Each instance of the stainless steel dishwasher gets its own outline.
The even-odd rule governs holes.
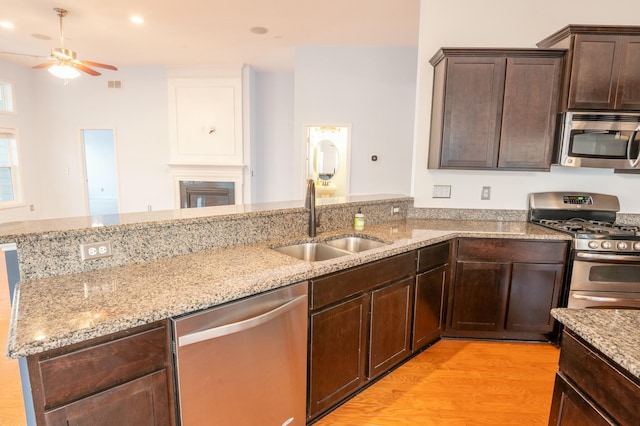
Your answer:
[[[183,426],[207,425],[262,426],[304,425],[306,413],[306,371],[308,310],[306,282],[286,287],[203,311],[172,319],[172,328],[174,343],[174,366],[177,379],[178,416]]]

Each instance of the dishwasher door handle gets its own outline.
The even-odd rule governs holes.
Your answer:
[[[215,327],[178,337],[178,347],[183,347],[189,345],[235,333],[255,327],[265,323],[278,316],[290,310],[300,303],[307,300],[307,295],[302,295],[272,310],[257,316],[245,320],[216,327]]]

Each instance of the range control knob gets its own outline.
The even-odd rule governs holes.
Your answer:
[[[588,247],[592,249],[598,249],[599,247],[599,245],[597,241],[589,241],[588,243]]]
[[[611,249],[612,247],[612,245],[610,241],[605,241],[601,243],[601,247],[604,249]]]
[[[640,242],[635,242],[633,245],[633,249],[636,250],[640,251]]]
[[[628,242],[624,241],[620,241],[622,242],[618,242],[616,247],[617,247],[618,250],[626,250],[630,247],[629,246]]]

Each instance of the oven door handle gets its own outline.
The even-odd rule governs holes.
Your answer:
[[[637,166],[640,161],[640,149],[638,150],[638,154],[634,160],[631,156],[631,148],[637,133],[640,131],[640,126],[639,124],[631,134],[629,140],[627,144],[627,158],[631,167],[634,168],[638,167]]]
[[[593,253],[582,252],[578,252],[575,257],[590,260],[606,260],[629,261],[640,262],[640,256],[628,255],[607,254]]]
[[[632,298],[618,298],[610,297],[594,296],[579,294],[572,294],[571,297],[575,299],[592,301],[603,302],[627,302],[631,301],[636,302],[640,302],[640,299]]]

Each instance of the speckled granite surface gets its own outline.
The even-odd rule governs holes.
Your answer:
[[[551,311],[552,316],[585,340],[595,348],[614,361],[634,376],[640,379],[640,310],[592,309],[576,309],[558,308]]]
[[[293,241],[308,240],[300,237],[294,240],[272,240],[261,243],[228,247],[140,263],[25,281],[18,284],[14,299],[7,352],[13,358],[22,357],[123,330],[139,325],[210,307],[215,305],[329,273],[460,236],[481,237],[567,240],[569,236],[524,222],[457,221],[410,219],[367,224],[363,234],[387,242],[383,247],[322,262],[304,262],[271,250],[271,246]],[[319,234],[317,240],[353,233],[352,228],[341,228]]]
[[[246,206],[227,206],[142,213],[116,216],[118,223],[103,226],[91,227],[92,218],[74,218],[27,222],[14,222],[0,225],[0,243],[13,243],[17,244],[21,279],[29,280],[120,266],[226,247],[256,243],[304,235],[308,227],[308,211],[294,202]],[[413,200],[402,195],[348,197],[343,205],[326,199],[318,203],[319,233],[350,226],[357,210],[361,208],[368,222],[372,224],[404,217]],[[83,262],[80,258],[80,244],[110,240],[114,256]],[[391,211],[391,205],[399,207],[399,212],[394,215]]]
[[[408,212],[408,218],[433,219],[460,220],[493,221],[527,221],[527,210],[506,210],[484,209],[458,209],[436,208],[417,208],[411,207]]]

